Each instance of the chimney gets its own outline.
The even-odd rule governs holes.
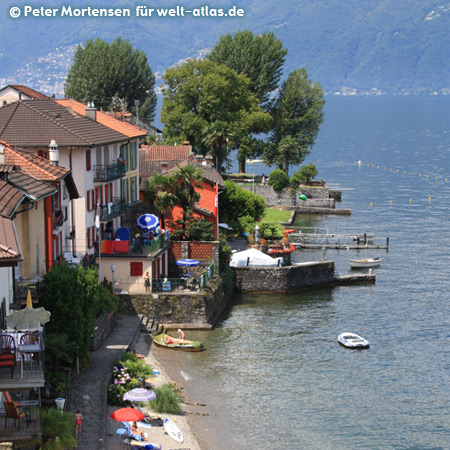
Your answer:
[[[213,167],[213,157],[209,155],[206,155],[205,159],[205,163],[206,167],[211,168]]]
[[[90,103],[88,102],[87,108],[85,110],[85,116],[91,120],[96,121],[96,114],[97,110],[94,104],[94,102]]]
[[[168,162],[161,162],[161,173],[164,174],[168,172]]]
[[[5,145],[4,145],[0,143],[0,164],[5,164]]]
[[[52,164],[58,166],[59,164],[59,148],[54,138],[50,141],[49,148],[49,159],[51,163]]]

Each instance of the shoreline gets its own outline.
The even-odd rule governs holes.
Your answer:
[[[208,450],[206,443],[202,440],[200,431],[194,423],[194,417],[196,413],[191,410],[199,405],[194,401],[186,397],[185,390],[184,381],[180,374],[177,374],[175,367],[166,360],[162,361],[155,353],[151,338],[147,332],[141,332],[134,347],[138,353],[142,354],[145,358],[145,362],[160,373],[150,385],[154,387],[171,382],[176,384],[183,394],[184,401],[181,405],[184,413],[180,415],[153,413],[163,418],[168,417],[175,422],[182,433],[184,438],[183,442],[179,443],[174,440],[165,432],[163,427],[155,426],[147,430],[149,443],[161,444],[163,450],[189,449],[190,450]],[[107,405],[106,431],[105,442],[107,450],[123,450],[124,446],[124,439],[116,434],[116,430],[123,427],[122,423],[114,420],[109,417],[112,412],[119,407]]]

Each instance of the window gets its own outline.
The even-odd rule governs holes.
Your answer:
[[[95,190],[93,189],[88,191],[87,191],[86,195],[87,205],[87,210],[88,212],[93,211],[96,205],[95,198]]]
[[[128,178],[126,178],[122,180],[122,197],[126,203],[129,203],[129,199],[128,184]]]
[[[88,149],[86,151],[86,171],[90,171],[91,169],[91,151],[92,150]]]
[[[137,200],[136,183],[136,176],[132,176],[130,180],[131,185],[130,188],[131,199],[131,203],[135,202]]]
[[[94,247],[96,235],[96,230],[94,226],[87,228],[87,246],[89,249],[93,247]]]
[[[143,263],[141,262],[131,262],[130,265],[130,276],[142,276],[143,274]]]

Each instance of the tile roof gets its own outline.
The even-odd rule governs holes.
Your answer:
[[[201,165],[197,163],[190,161],[184,161],[177,165],[179,165],[182,168],[189,164],[193,164],[197,168],[202,169],[202,175],[203,179],[213,185],[218,184],[219,189],[224,187],[224,181],[220,173],[213,168]],[[167,171],[167,173],[172,173],[179,169],[177,167],[173,167]]]
[[[89,147],[97,145],[103,145],[127,141],[128,137],[94,121],[87,118],[72,114],[65,108],[52,100],[26,100],[13,103],[0,108],[0,139],[6,141],[11,145],[23,147],[48,147],[51,139],[55,139],[60,147]]]
[[[2,180],[0,180],[0,216],[11,218],[20,204],[26,197],[24,193]]]
[[[192,153],[192,147],[189,145],[178,145],[174,146],[158,145],[144,145],[140,147],[140,159],[143,159],[153,161],[181,161],[189,159]]]
[[[12,220],[8,218],[0,216],[0,266],[6,266],[15,265],[22,260],[21,256],[19,252],[19,247],[13,225]]]
[[[30,152],[22,151],[7,146],[5,149],[5,160],[6,164],[14,165],[20,168],[20,170],[37,179],[43,181],[57,181],[66,176],[70,171],[70,170],[61,166],[56,166],[50,163],[50,161]]]
[[[147,135],[147,131],[132,124],[125,121],[119,120],[100,111],[96,111],[96,118],[97,122],[130,138],[143,137]],[[84,117],[85,115],[86,105],[83,104],[72,99],[60,99],[55,101],[66,108],[70,107],[75,113]]]
[[[12,88],[22,93],[28,97],[32,99],[49,99],[49,97],[33,89],[23,85],[8,85]]]
[[[8,184],[9,184],[23,192],[29,199],[33,201],[41,199],[58,192],[56,188],[52,186],[48,183],[38,180],[22,172],[18,171],[14,171],[8,175]]]
[[[0,173],[9,173],[14,169],[14,165],[8,164],[0,164]]]

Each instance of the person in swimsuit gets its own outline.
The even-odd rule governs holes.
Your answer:
[[[81,436],[81,432],[83,416],[78,409],[77,412],[75,415],[75,421],[76,425],[75,434],[76,439],[79,439]]]

